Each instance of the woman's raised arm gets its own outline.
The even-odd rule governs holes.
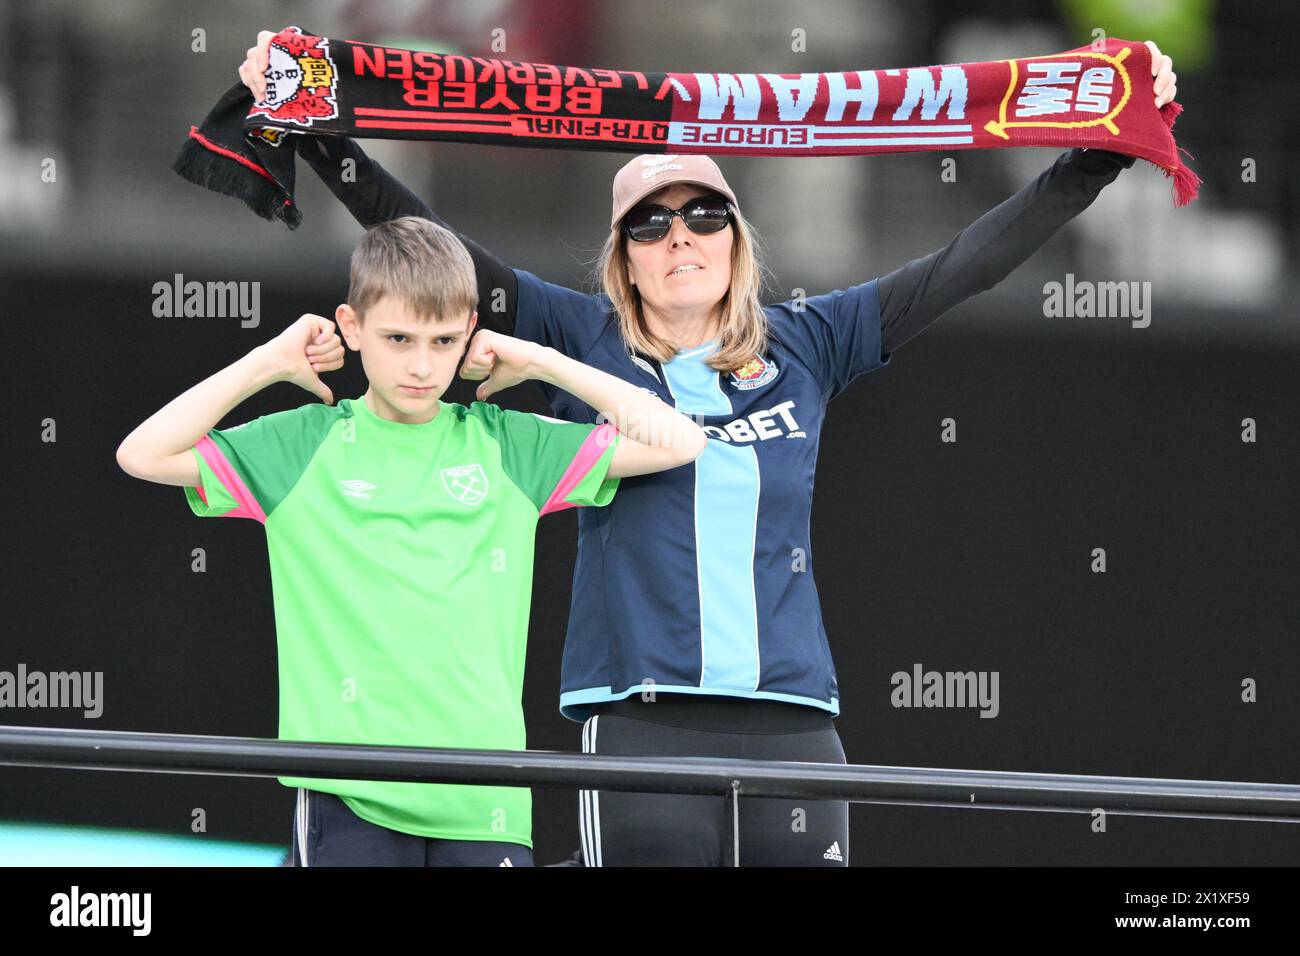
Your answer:
[[[480,298],[478,308],[479,326],[514,336],[517,310],[517,279],[512,269],[496,256],[437,216],[427,204],[364,152],[358,143],[346,137],[302,136],[297,153],[315,172],[362,226],[366,228],[404,216],[415,216],[428,219],[456,234],[468,249],[475,265]],[[238,71],[241,80],[259,101],[265,94],[264,74],[269,60],[269,46],[276,33],[260,31],[257,46],[249,49]],[[343,162],[349,159],[355,164],[345,179]]]
[[[884,354],[901,346],[958,303],[995,285],[1042,246],[1058,229],[1089,206],[1104,187],[1135,161],[1133,157],[1102,150],[1070,149],[1033,182],[962,230],[943,248],[908,263],[878,280]]]
[[[907,264],[879,280],[882,350],[884,355],[908,341],[952,306],[996,284],[1037,250],[1061,226],[1088,207],[1104,187],[1115,179],[1121,169],[1133,166],[1134,157],[1103,150],[1076,148],[1066,153],[1032,183],[967,227],[942,249]],[[1153,105],[1158,109],[1177,98],[1177,88],[1172,59],[1147,39],[1151,55]]]

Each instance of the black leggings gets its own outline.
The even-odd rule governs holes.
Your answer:
[[[733,866],[736,849],[742,866],[847,866],[849,853],[848,802],[740,797],[738,847],[733,847],[732,797],[581,790],[579,820],[584,862],[589,866],[657,865],[676,866]],[[767,701],[659,693],[657,701],[643,703],[637,695],[627,700],[597,705],[583,727],[583,752],[630,756],[681,756],[759,759],[846,764],[845,755],[830,715],[806,706]]]
[[[361,866],[443,867],[534,866],[530,848],[518,844],[490,841],[463,841],[429,838],[397,831],[371,823],[357,816],[340,797],[330,793],[299,788],[294,820],[293,849],[294,866],[306,867]]]

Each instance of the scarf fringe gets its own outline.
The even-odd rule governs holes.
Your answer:
[[[1197,197],[1202,179],[1179,157],[1172,169],[1160,167],[1167,177],[1172,177],[1174,186],[1174,207],[1180,207],[1188,204]],[[1183,105],[1175,101],[1166,104],[1159,111],[1159,115],[1165,123],[1171,134],[1176,120],[1183,110]],[[1196,158],[1186,150],[1179,147],[1175,140],[1175,149],[1191,159]]]
[[[173,171],[191,183],[225,195],[240,199],[257,215],[269,221],[283,221],[290,230],[298,229],[302,221],[302,212],[290,196],[263,170],[258,169],[255,176],[249,164],[204,145],[200,140],[196,129],[191,128],[191,137],[183,145],[171,167]]]

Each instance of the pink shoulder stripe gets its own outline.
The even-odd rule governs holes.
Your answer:
[[[540,516],[574,507],[576,504],[564,500],[578,485],[608,448],[618,433],[611,423],[606,422],[590,433],[580,448],[546,503],[540,512]]]
[[[209,436],[205,436],[194,446],[226,489],[239,504],[239,507],[227,512],[219,517],[237,518],[241,517],[254,519],[265,525],[266,516],[256,499],[225,456]],[[206,503],[207,499],[200,484],[199,493]]]

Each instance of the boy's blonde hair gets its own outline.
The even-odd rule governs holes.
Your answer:
[[[470,254],[458,237],[448,229],[421,217],[403,217],[371,227],[362,238],[351,255],[350,280],[347,301],[361,322],[366,310],[387,295],[405,304],[419,320],[435,319],[449,321],[463,316],[466,322],[478,303],[476,271]]]
[[[721,303],[722,313],[716,349],[704,360],[714,370],[729,372],[738,370],[755,357],[766,355],[769,333],[767,318],[760,301],[764,272],[756,233],[738,209],[733,206],[733,243],[731,257],[731,281]],[[632,241],[624,235],[621,221],[612,228],[597,259],[595,275],[614,306],[624,344],[637,351],[663,362],[673,359],[677,346],[652,333],[646,323],[639,290],[628,278],[628,260],[625,243]]]

